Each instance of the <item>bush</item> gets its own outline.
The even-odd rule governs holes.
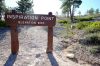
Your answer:
[[[89,21],[93,20],[94,17],[92,16],[86,16],[84,17],[80,17],[79,19],[79,17],[74,20],[83,21]]]
[[[8,26],[5,21],[0,20],[0,27],[8,27]]]
[[[87,31],[85,32],[92,33],[100,31],[100,22],[79,22],[78,24],[77,22],[76,28],[79,29],[85,29]]]
[[[87,26],[91,24],[91,22],[79,22],[78,24],[77,22],[76,28],[79,29],[83,29],[87,27]]]
[[[65,20],[59,20],[58,22],[60,23],[67,24],[69,22]]]
[[[85,40],[86,39],[88,44],[95,45],[99,45],[100,41],[100,36],[96,34],[91,34],[87,36],[86,36]]]
[[[92,54],[100,53],[100,46],[95,46],[91,48],[90,51]]]
[[[99,37],[96,35],[91,36],[89,37],[92,44],[93,43],[97,43],[99,41]]]
[[[92,33],[100,31],[100,22],[95,22],[91,23],[91,24],[87,26],[86,31],[87,32]]]

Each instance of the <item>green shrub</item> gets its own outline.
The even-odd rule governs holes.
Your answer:
[[[8,26],[5,21],[0,20],[0,27],[7,27]]]
[[[92,47],[89,51],[93,54],[100,53],[100,46],[96,46]]]
[[[77,22],[76,28],[79,29],[85,29],[87,33],[92,33],[100,31],[100,22],[79,22],[78,24]]]
[[[58,22],[60,23],[67,24],[69,22],[65,20],[59,20]]]
[[[91,24],[91,22],[79,22],[78,24],[77,22],[76,28],[79,29],[83,29],[87,27],[87,26]]]
[[[94,17],[92,16],[84,16],[86,17],[81,17],[75,18],[76,20],[81,21],[89,21],[93,20]]]
[[[100,22],[94,22],[92,23],[86,27],[86,32],[92,33],[100,31]]]
[[[96,35],[91,36],[89,37],[91,42],[93,43],[97,43],[99,39],[100,38]]]
[[[87,35],[85,39],[86,39],[88,44],[94,45],[98,45],[100,42],[100,36],[95,33],[93,34],[91,34]]]

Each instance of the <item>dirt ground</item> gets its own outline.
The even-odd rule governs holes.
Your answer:
[[[11,51],[10,47],[11,48],[10,46],[11,42],[10,33],[10,29],[5,28],[1,29],[0,30],[0,66],[92,66],[86,63],[84,64],[75,62],[69,59],[65,56],[67,54],[64,51],[60,50],[59,49],[59,48],[61,44],[60,39],[54,36],[53,39],[54,37],[54,43],[53,41],[54,46],[54,50],[52,54],[50,53],[46,54],[47,42],[47,30],[44,29],[47,27],[36,27],[22,26],[24,27],[20,27],[18,28],[19,34],[19,42],[20,48],[19,46],[19,51],[18,55],[12,55],[10,49]]]

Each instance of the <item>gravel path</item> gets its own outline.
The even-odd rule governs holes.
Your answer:
[[[57,37],[53,37],[54,39],[54,50],[53,54],[49,54],[51,53],[47,54],[44,52],[46,52],[47,44],[47,30],[46,32],[45,27],[32,27],[26,26],[28,27],[24,26],[26,27],[20,27],[18,28],[19,34],[19,42],[20,46],[19,48],[19,52],[17,56],[15,55],[11,55],[10,52],[10,42],[11,44],[10,37],[10,29],[0,29],[0,66],[74,66],[72,65],[77,66],[85,66],[80,64],[79,64],[70,60],[67,57],[65,62],[62,58],[62,56],[59,56],[59,52],[60,52],[62,51],[58,51],[60,44],[59,39]]]

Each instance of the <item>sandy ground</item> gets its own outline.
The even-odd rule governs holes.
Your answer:
[[[54,36],[53,39],[54,37],[54,43],[53,41],[54,46],[54,50],[52,54],[48,53],[50,54],[46,54],[47,42],[47,31],[43,29],[45,28],[43,27],[32,27],[26,26],[28,27],[22,27],[18,28],[19,34],[19,45],[20,43],[19,51],[18,55],[11,55],[10,52],[11,54],[10,49],[10,42],[11,44],[10,38],[11,40],[10,35],[10,29],[0,29],[0,66],[91,66],[86,64],[84,65],[85,64],[80,64],[72,61],[69,59],[65,57],[64,58],[65,59],[67,60],[63,60],[63,57],[64,56],[60,56],[64,54],[61,52],[63,51],[58,51],[60,44],[60,43],[58,38]],[[61,55],[58,54],[62,53]]]

